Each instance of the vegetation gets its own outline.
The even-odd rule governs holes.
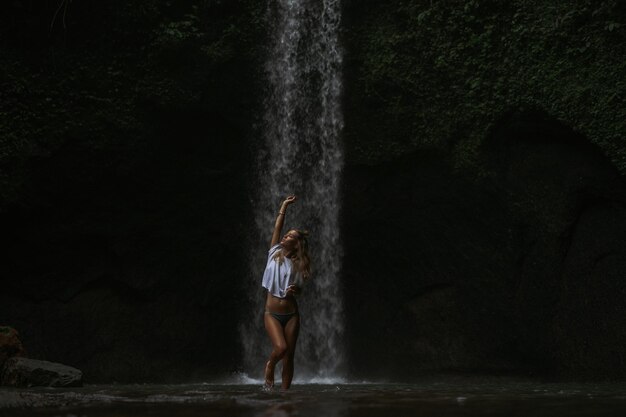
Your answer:
[[[56,4],[35,5],[28,1],[13,1],[0,19],[0,81],[2,96],[0,105],[0,213],[6,204],[18,200],[35,167],[51,156],[66,153],[78,147],[86,172],[91,170],[93,158],[103,158],[104,167],[116,169],[138,152],[143,152],[160,134],[154,121],[194,110],[207,113],[216,112],[224,119],[245,119],[254,111],[253,98],[246,94],[256,79],[255,69],[261,30],[259,3],[250,0],[220,1],[187,0],[182,2],[158,1],[62,2],[60,12]]]
[[[623,140],[626,129],[626,21],[626,5],[616,0],[572,0],[557,2],[542,0],[521,1],[473,0],[440,1],[422,0],[379,2],[353,3],[359,18],[351,19],[346,32],[346,43],[349,54],[347,112],[346,140],[349,152],[358,161],[373,161],[420,147],[444,148],[452,150],[457,165],[470,166],[476,162],[477,150],[492,123],[508,110],[521,106],[541,108],[574,128],[602,147],[622,172],[626,172],[626,146]]]
[[[626,4],[617,0],[568,0],[555,3],[547,0],[463,0],[443,1],[425,0],[347,1],[344,12],[346,61],[345,74],[345,138],[348,160],[367,163],[387,159],[417,148],[440,148],[452,155],[457,168],[479,168],[479,148],[491,125],[506,111],[522,106],[542,108],[600,145],[622,172],[626,172],[626,146],[622,138],[626,129]],[[250,0],[189,0],[182,2],[139,1],[98,3],[76,2],[35,6],[29,1],[13,1],[1,21],[0,69],[2,92],[0,112],[0,200],[13,201],[28,175],[30,161],[47,157],[69,143],[82,144],[86,153],[107,149],[118,156],[154,135],[152,118],[193,107],[217,112],[237,124],[252,124],[260,96],[253,86],[261,80],[264,4]]]

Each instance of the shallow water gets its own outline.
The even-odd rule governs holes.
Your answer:
[[[169,416],[195,417],[228,416],[361,416],[365,417],[384,416],[524,416],[626,416],[626,384],[545,383],[504,378],[441,377],[408,384],[374,383],[294,384],[291,390],[283,393],[279,390],[265,391],[257,381],[247,384],[212,384],[208,383],[177,385],[90,385],[80,388],[63,389],[41,388],[20,389],[0,388],[0,416],[116,417]]]

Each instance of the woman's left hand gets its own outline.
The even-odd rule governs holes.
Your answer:
[[[287,289],[286,293],[289,297],[289,295],[294,296],[299,295],[300,291],[300,289],[298,286],[294,285],[290,285]]]

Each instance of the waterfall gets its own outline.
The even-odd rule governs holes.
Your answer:
[[[263,128],[264,144],[258,152],[254,204],[256,230],[251,247],[250,305],[252,309],[240,329],[243,346],[245,372],[252,377],[262,377],[263,366],[272,348],[263,326],[264,292],[261,281],[273,228],[280,204],[288,194],[297,194],[298,200],[288,208],[283,234],[291,228],[308,229],[313,276],[299,299],[301,325],[295,360],[295,380],[311,381],[340,378],[344,357],[342,344],[343,322],[342,289],[340,281],[342,250],[339,233],[339,189],[343,160],[340,138],[343,122],[340,108],[342,55],[338,35],[341,13],[339,0],[268,0],[266,19],[271,32],[266,64],[267,86]],[[277,366],[277,381],[281,375]]]

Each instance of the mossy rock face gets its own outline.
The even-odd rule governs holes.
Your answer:
[[[597,2],[573,1],[557,5],[547,1],[344,1],[346,178],[345,193],[345,281],[353,296],[346,299],[352,368],[357,374],[374,361],[407,377],[431,369],[488,369],[567,376],[626,377],[619,349],[626,335],[620,313],[624,308],[619,277],[625,255],[618,242],[624,238],[624,175],[626,171],[625,120],[626,4],[616,1]],[[386,329],[384,339],[372,329]],[[603,328],[609,336],[598,336]]]
[[[30,185],[32,166],[76,146],[89,157],[109,159],[107,168],[125,171],[129,160],[146,151],[163,138],[163,128],[185,140],[191,129],[200,132],[200,126],[180,126],[190,121],[177,116],[189,113],[201,113],[209,125],[204,127],[207,140],[218,149],[226,143],[242,141],[253,121],[258,94],[249,94],[256,90],[261,68],[258,43],[263,40],[263,29],[258,20],[259,6],[252,1],[206,2],[197,0],[184,2],[134,1],[128,2],[114,1],[97,4],[73,3],[55,15],[58,6],[50,4],[37,6],[22,1],[11,2],[2,18],[0,66],[3,96],[0,106],[0,162],[3,168],[0,174],[0,212],[13,201],[21,200]],[[228,138],[223,131],[233,126],[247,126]]]
[[[376,162],[418,148],[455,149],[455,165],[477,170],[476,151],[492,125],[505,113],[521,105],[528,105],[542,109],[570,126],[600,146],[622,173],[626,172],[626,149],[623,138],[626,128],[626,83],[623,76],[626,72],[626,4],[616,0],[599,2],[571,1],[556,4],[547,0],[517,1],[438,1],[422,0],[351,1],[345,4],[346,86],[346,145],[351,161]]]

